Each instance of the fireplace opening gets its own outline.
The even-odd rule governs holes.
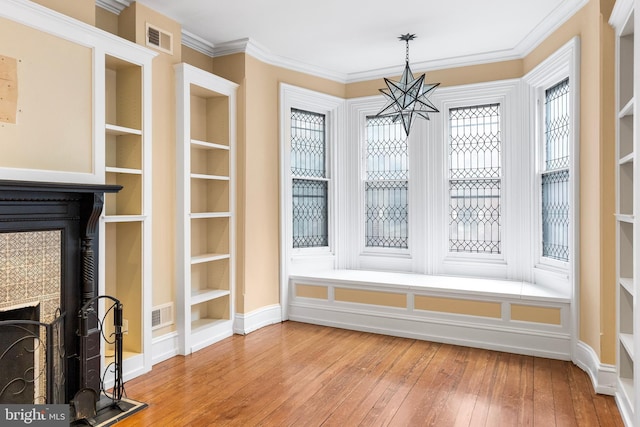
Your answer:
[[[33,306],[21,307],[0,312],[0,321],[18,321],[23,320],[34,321],[34,324],[24,323],[14,323],[0,327],[0,401],[4,404],[27,404],[38,401],[38,397],[41,393],[41,383],[43,379],[41,358],[45,355],[42,351],[40,332],[37,323],[40,318],[40,304]]]

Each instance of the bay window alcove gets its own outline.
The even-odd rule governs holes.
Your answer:
[[[282,300],[285,319],[475,346],[569,360],[576,346],[577,321],[575,240],[578,150],[577,92],[579,40],[575,38],[522,78],[439,88],[430,98],[441,112],[415,122],[408,137],[399,123],[375,117],[384,103],[381,96],[341,99],[282,84],[281,89],[281,244]],[[317,247],[300,247],[294,241],[300,199],[291,189],[299,179],[293,166],[299,155],[293,135],[298,131],[291,117],[301,111],[324,118],[322,168],[327,190],[322,195],[326,209],[326,243]],[[563,154],[562,166],[553,162],[557,153]]]

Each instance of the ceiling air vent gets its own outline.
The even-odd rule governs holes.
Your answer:
[[[173,41],[173,35],[166,31],[152,25],[146,22],[146,45],[167,53],[172,54]]]
[[[152,309],[152,330],[158,329],[164,327],[174,324],[173,313],[173,303],[168,303],[161,305],[157,306]]]

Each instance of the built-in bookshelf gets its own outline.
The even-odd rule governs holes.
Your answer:
[[[232,334],[234,315],[234,164],[235,140],[236,84],[187,64],[176,64],[177,128],[177,236],[177,279],[178,283],[177,314],[180,354],[189,354]]]
[[[636,123],[636,103],[639,98],[636,73],[635,12],[634,14],[636,0],[617,0],[610,21],[616,32],[616,183],[617,209],[616,216],[617,272],[616,276],[617,310],[617,373],[616,400],[627,425],[640,425],[640,393],[639,384],[640,364],[637,357],[640,346],[640,332],[637,328],[640,317],[639,309],[636,305],[638,289],[638,252],[640,232],[636,219],[638,198],[635,194],[640,188],[635,167],[635,155],[639,150]]]
[[[105,183],[122,185],[122,190],[115,194],[106,195],[101,227],[104,236],[101,257],[104,266],[101,270],[101,293],[115,297],[123,304],[124,328],[123,344],[125,380],[151,370],[151,150],[151,105],[149,95],[151,91],[151,61],[156,54],[132,44],[130,49],[124,48],[104,54],[104,138],[104,161]],[[104,367],[110,363],[113,352],[109,345],[104,350]]]

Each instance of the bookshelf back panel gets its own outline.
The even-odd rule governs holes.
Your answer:
[[[229,150],[206,149],[196,146],[192,146],[190,155],[191,159],[191,172],[199,174],[223,176],[229,177],[230,170],[229,167]]]
[[[230,208],[229,180],[214,180],[191,178],[191,213],[212,213],[229,212]]]
[[[228,254],[230,251],[230,239],[229,218],[206,218],[204,219],[195,219],[191,220],[191,255],[195,256],[214,253],[219,254]]]
[[[137,174],[107,173],[106,178],[107,184],[115,184],[124,186],[118,193],[105,194],[105,209],[106,215],[142,215],[142,176]]]
[[[222,259],[203,263],[193,264],[191,267],[191,286],[192,290],[204,290],[208,289],[229,290],[229,259]]]

